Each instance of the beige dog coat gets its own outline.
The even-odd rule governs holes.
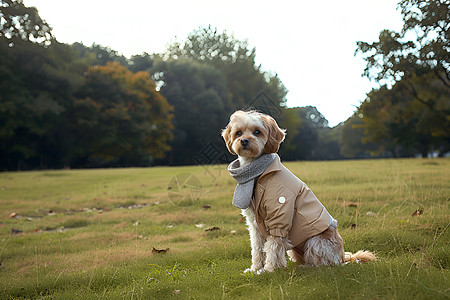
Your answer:
[[[258,227],[264,236],[270,235],[280,237],[288,237],[294,247],[299,245],[306,241],[307,239],[324,231],[328,228],[334,230],[337,225],[337,221],[333,219],[326,209],[304,182],[303,182],[285,167],[278,156],[274,160],[259,178],[255,184],[252,202]]]

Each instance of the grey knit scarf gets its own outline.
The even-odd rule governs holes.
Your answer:
[[[241,168],[238,158],[229,164],[228,169],[231,176],[237,181],[237,185],[235,189],[233,200],[232,204],[238,208],[244,209],[248,208],[251,202],[254,188],[255,179],[260,176],[275,159],[278,155],[273,153],[271,154],[264,154],[260,157],[251,163]]]

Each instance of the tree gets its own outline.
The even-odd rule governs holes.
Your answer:
[[[363,143],[364,135],[364,123],[362,119],[363,115],[358,111],[345,121],[341,128],[340,143],[341,147],[340,151],[343,156],[349,158],[365,158],[371,156],[369,155],[378,149],[375,144],[368,142]]]
[[[129,62],[123,55],[119,55],[118,52],[108,47],[105,47],[94,43],[91,47],[87,47],[81,43],[76,43],[70,45],[75,52],[78,63],[84,67],[89,66],[99,65],[104,66],[110,62],[118,62],[124,66],[129,67]],[[132,70],[133,72],[137,72],[137,70]]]
[[[450,79],[450,25],[450,2],[447,0],[428,1],[424,0],[403,0],[398,4],[401,10],[404,23],[402,31],[402,37],[404,37],[409,33],[414,31],[417,35],[417,41],[416,46],[411,49],[417,51],[415,56],[419,58],[417,62],[424,65],[433,70],[436,77],[444,83],[448,87],[450,86],[448,82]],[[447,80],[443,80],[442,71],[446,73]]]
[[[220,64],[220,62],[225,62],[234,63],[240,60],[248,60],[254,58],[256,50],[255,49],[249,50],[247,41],[243,41],[236,39],[233,35],[229,35],[226,31],[220,32],[215,28],[212,28],[210,24],[208,27],[200,27],[197,29],[192,31],[184,42],[176,41],[169,45],[165,53],[165,59],[171,58],[175,59],[190,58],[200,61],[211,61]]]
[[[155,62],[153,73],[160,74],[158,78],[164,83],[161,88],[161,92],[168,100],[174,109],[174,138],[171,144],[171,150],[163,162],[171,165],[190,164],[194,163],[194,158],[202,148],[218,136],[222,127],[226,124],[230,109],[229,94],[226,85],[226,80],[222,73],[209,64],[183,59],[175,60],[171,59],[167,61],[160,60]]]
[[[316,127],[309,117],[311,116],[309,113],[311,109],[315,111],[315,107],[297,107],[288,109],[289,112],[295,112],[299,121],[295,127],[288,126],[287,137],[291,136],[291,139],[286,141],[286,145],[281,146],[280,152],[284,160],[309,160],[313,159],[318,146],[319,135]],[[292,133],[293,129],[297,132]]]
[[[53,40],[53,36],[51,32],[51,27],[42,19],[40,17],[36,8],[34,7],[27,7],[24,5],[22,0],[0,0],[0,36],[10,40],[9,46],[13,47],[16,40],[28,41],[42,45],[49,46]]]
[[[129,63],[129,68],[132,72],[145,71],[149,71],[153,67],[155,58],[155,55],[151,55],[147,53],[144,53],[140,55],[133,55],[130,60]]]
[[[368,93],[366,100],[361,105],[358,110],[357,114],[362,118],[364,126],[364,137],[361,142],[364,144],[370,142],[374,143],[378,145],[377,154],[379,153],[390,152],[393,157],[397,157],[399,154],[398,145],[389,128],[389,122],[392,118],[391,113],[392,115],[393,109],[392,110],[393,103],[392,94],[389,93],[389,89],[385,86],[384,86],[377,90],[375,89]]]
[[[176,164],[185,164],[192,163],[195,156],[199,151],[217,138],[222,128],[226,125],[229,115],[238,109],[252,108],[261,109],[261,105],[255,102],[255,97],[263,92],[269,99],[271,105],[275,106],[281,113],[284,108],[285,98],[287,91],[278,76],[261,71],[255,64],[255,49],[249,50],[247,42],[238,40],[225,32],[220,33],[209,26],[200,28],[191,32],[183,43],[175,42],[169,45],[165,53],[158,55],[149,55],[145,53],[139,56],[133,56],[130,62],[130,68],[134,70],[147,70],[156,82],[162,93],[174,108],[174,117],[173,121],[175,137],[172,143],[172,150],[167,158],[163,163]]]
[[[342,123],[332,128],[328,127],[319,129],[319,146],[317,152],[316,150],[316,155],[315,159],[320,160],[335,160],[343,158],[340,151],[341,147],[340,140],[342,125]]]
[[[436,145],[442,151],[450,138],[449,126],[450,112],[448,108],[450,84],[449,40],[450,32],[450,13],[448,1],[402,0],[399,4],[404,22],[403,30],[399,33],[384,29],[380,34],[379,41],[371,44],[364,42],[358,42],[356,53],[361,53],[367,64],[362,75],[376,81],[387,88],[382,87],[377,91],[373,91],[362,106],[364,111],[363,116],[367,134],[372,142],[382,143],[382,148],[388,148],[397,156],[398,146],[409,154],[413,148],[424,156]],[[387,98],[396,103],[387,103]],[[407,40],[410,36],[415,38]]]
[[[63,44],[59,43],[53,38],[50,26],[43,20],[39,16],[35,7],[25,7],[22,1],[12,1],[6,0],[0,2],[0,69],[0,169],[24,169],[40,167],[61,167],[65,165],[67,154],[71,151],[65,140],[64,128],[65,128],[64,116],[67,106],[73,99],[73,93],[80,81],[78,77],[72,71],[73,54],[70,48]]]
[[[378,42],[371,43],[363,42],[357,42],[357,49],[355,54],[362,54],[367,66],[362,75],[381,83],[386,82],[399,81],[403,78],[407,78],[414,73],[424,73],[432,69],[438,79],[442,81],[443,77],[441,72],[445,72],[447,78],[450,79],[450,49],[449,45],[450,27],[450,15],[449,4],[447,0],[430,1],[426,0],[402,0],[399,4],[404,22],[403,28],[400,33],[389,30],[383,30],[380,34]],[[447,82],[443,81],[445,85],[450,86]],[[414,36],[412,40],[406,39]]]
[[[183,43],[177,41],[169,45],[163,56],[165,60],[170,58],[175,59],[189,59],[210,64],[219,70],[225,75],[227,83],[227,87],[230,93],[233,110],[247,108],[259,93],[263,91],[269,94],[275,104],[283,108],[285,107],[286,97],[287,91],[281,81],[276,74],[261,71],[261,66],[257,66],[255,62],[256,48],[249,49],[247,41],[243,41],[236,39],[233,35],[229,35],[226,31],[220,32],[217,29],[210,27],[201,27],[191,32]]]
[[[433,102],[436,109],[431,110],[424,104],[415,100],[414,96],[408,93],[408,88],[400,82],[395,84],[390,90],[385,87],[372,91],[361,105],[358,112],[362,117],[365,134],[364,142],[372,142],[380,145],[379,151],[390,151],[394,157],[406,155],[410,156],[417,152],[421,153],[425,158],[429,151],[438,150],[441,154],[448,150],[448,141],[450,126],[449,122],[450,110],[450,91],[432,74],[426,74],[418,77],[413,76],[410,80],[415,84],[420,98],[429,103]]]
[[[27,41],[16,40],[14,47],[10,47],[10,41],[0,36],[0,83],[0,149],[1,169],[24,169],[39,167],[63,167],[66,161],[66,155],[70,152],[70,148],[65,142],[64,131],[65,125],[64,116],[67,112],[67,107],[73,99],[73,93],[80,82],[78,77],[72,72],[71,63],[73,57],[70,48],[55,41],[47,47]]]
[[[171,108],[164,97],[157,92],[155,86],[148,73],[142,72],[133,73],[115,61],[104,66],[95,66],[88,69],[86,82],[80,89],[76,95],[77,99],[74,104],[72,118],[74,126],[72,129],[76,140],[82,141],[79,148],[80,153],[75,157],[81,157],[76,164],[80,166],[105,166],[150,165],[155,158],[161,158],[169,148],[168,144],[172,137]]]
[[[288,113],[295,112],[299,119],[294,126],[288,127],[288,136],[292,134],[291,140],[287,141],[280,151],[284,159],[289,160],[315,160],[336,159],[341,158],[340,154],[339,133],[339,127],[333,128],[329,128],[327,119],[318,111],[316,107],[310,106],[305,107],[299,107],[290,109],[286,109]]]
[[[286,137],[279,150],[281,156],[286,160],[293,160],[297,159],[296,150],[298,150],[295,142],[295,138],[299,133],[301,125],[301,119],[297,111],[299,108],[286,108],[281,115],[277,120],[279,127],[286,129]]]

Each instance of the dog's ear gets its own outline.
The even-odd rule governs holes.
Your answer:
[[[265,146],[264,151],[266,153],[275,153],[278,151],[280,144],[284,141],[285,137],[285,129],[281,129],[273,118],[267,115],[263,115],[262,118],[265,125],[268,131],[268,140]]]
[[[232,149],[232,145],[233,141],[231,135],[231,126],[232,125],[228,124],[225,129],[222,130],[222,136],[225,141],[228,150],[232,155],[236,155],[236,154]]]

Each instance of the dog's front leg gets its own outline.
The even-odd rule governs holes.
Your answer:
[[[254,213],[252,208],[242,209],[242,214],[246,219],[246,223],[248,227],[250,238],[251,244],[252,266],[243,272],[248,272],[250,271],[255,273],[259,273],[264,270],[264,259],[265,259],[263,250],[264,244],[264,238],[257,226]]]
[[[264,252],[266,257],[264,269],[266,271],[271,272],[278,268],[282,267],[286,267],[287,263],[286,258],[286,251],[292,248],[287,239],[282,237],[276,237],[269,235],[265,244],[264,245]]]

